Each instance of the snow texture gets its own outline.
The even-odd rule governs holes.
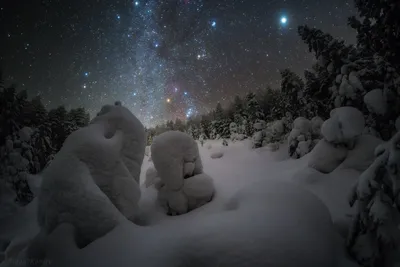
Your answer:
[[[210,186],[208,191],[209,195],[203,196],[199,199],[195,196],[190,195],[191,191],[185,192],[185,188],[196,185],[199,180],[201,186],[201,180],[198,175],[206,180],[209,177],[205,175],[200,175],[204,172],[197,144],[193,138],[185,133],[174,131],[168,131],[154,138],[151,148],[152,158],[159,177],[164,185],[158,191],[158,200],[161,205],[169,215],[178,215],[186,213],[195,208],[199,205],[203,205],[212,199],[214,189],[212,184],[206,184]],[[206,202],[202,201],[206,198]],[[196,180],[191,180],[196,177]]]
[[[383,92],[381,89],[374,89],[367,93],[364,97],[364,102],[370,112],[380,115],[384,115],[386,113],[387,109],[387,102]]]
[[[308,164],[308,166],[317,170],[323,173],[329,173],[336,169],[345,159],[347,155],[348,151],[345,147],[339,146],[336,147],[325,140],[320,140],[311,152]]]
[[[342,107],[332,110],[330,114],[330,118],[324,122],[321,128],[321,132],[324,138],[329,142],[336,144],[344,144],[349,146],[349,148],[352,148],[355,138],[362,134],[365,125],[365,121],[362,113],[357,109],[353,107],[345,106],[347,107]]]

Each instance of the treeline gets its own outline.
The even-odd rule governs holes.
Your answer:
[[[366,122],[365,132],[387,141],[396,132],[395,123],[400,114],[400,25],[398,13],[400,7],[396,1],[384,1],[380,3],[370,0],[354,0],[360,18],[352,17],[348,19],[348,25],[357,32],[357,41],[355,45],[349,45],[318,29],[303,25],[298,27],[298,34],[316,58],[316,63],[304,72],[304,79],[289,69],[281,70],[281,84],[279,88],[267,88],[263,92],[249,93],[243,98],[236,96],[232,103],[224,109],[219,103],[211,113],[191,118],[185,123],[180,120],[174,122],[170,121],[165,124],[148,130],[148,143],[150,144],[153,137],[167,130],[181,130],[189,133],[195,138],[228,138],[230,133],[230,126],[233,121],[238,130],[246,136],[251,137],[254,131],[254,124],[260,121],[270,122],[284,118],[289,119],[304,117],[310,119],[316,116],[327,119],[332,109],[344,106],[354,106],[364,114]]]
[[[39,96],[32,99],[28,99],[26,90],[17,92],[14,86],[8,87],[4,87],[4,83],[2,80],[0,90],[0,189],[14,192],[16,201],[22,204],[28,203],[32,198],[32,194],[27,183],[27,175],[39,173],[59,150],[69,134],[77,129],[86,125],[89,123],[89,115],[84,108],[80,108],[68,110],[63,106],[47,111]]]

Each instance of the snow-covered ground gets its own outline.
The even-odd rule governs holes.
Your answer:
[[[261,266],[259,264],[268,262],[272,266],[295,266],[289,264],[296,262],[300,258],[307,258],[303,253],[310,253],[310,257],[320,258],[321,265],[331,261],[330,266],[358,266],[345,259],[343,239],[351,214],[351,210],[347,202],[347,197],[360,172],[355,170],[339,168],[327,175],[307,167],[309,154],[297,160],[289,158],[286,145],[282,145],[278,151],[272,152],[266,148],[252,149],[248,140],[231,143],[227,146],[222,146],[222,141],[207,140],[199,149],[204,168],[204,172],[213,178],[216,192],[213,201],[199,208],[181,216],[167,216],[162,208],[156,203],[157,193],[154,187],[145,188],[145,172],[152,163],[147,154],[144,159],[140,179],[142,195],[139,203],[144,223],[148,226],[135,226],[128,222],[115,229],[104,237],[97,240],[81,251],[73,247],[70,239],[72,235],[68,226],[59,228],[49,242],[49,252],[50,261],[54,260],[54,266],[132,266],[134,260],[142,266],[160,266],[160,261],[166,266],[218,266],[213,255],[232,250],[233,255],[225,255],[222,262],[231,266]],[[34,235],[38,228],[34,219],[35,201],[18,214],[7,220],[0,223],[4,227],[0,233],[0,241],[14,239],[16,235],[21,237]],[[329,226],[315,227],[314,223],[324,221],[324,207],[302,192],[300,186],[312,192],[328,207],[337,232],[332,238],[334,245],[323,240],[330,239]],[[254,222],[249,217],[260,212],[250,200],[246,201],[246,196],[236,196],[237,191],[242,190],[246,193],[246,188],[254,183],[256,189],[249,194],[261,194],[258,198],[267,202],[258,204],[266,216],[276,216],[282,218],[266,220],[254,218]],[[264,252],[253,248],[264,242],[271,242],[267,247],[280,258],[289,258],[286,265],[271,261],[263,261]],[[270,232],[267,239],[253,238],[260,230]],[[243,203],[242,212],[247,207],[249,214],[235,212],[239,203]],[[210,245],[206,242],[212,242],[214,247],[202,252],[192,253]],[[243,246],[229,248],[223,247],[230,243],[236,246],[243,241]],[[210,158],[218,151],[224,155],[219,158]],[[230,260],[247,262],[233,265]],[[183,257],[172,258],[178,254],[191,256]],[[281,182],[288,187],[280,190]],[[294,254],[293,246],[301,249]],[[193,264],[186,263],[187,259],[194,260]],[[327,250],[340,251],[325,254]],[[245,226],[240,229],[235,228],[235,225]],[[271,186],[265,189],[260,185]],[[219,215],[225,211],[224,217]],[[235,198],[240,200],[235,204]],[[268,201],[275,203],[271,206]],[[292,248],[287,245],[293,243]],[[333,259],[340,261],[335,263]],[[60,258],[69,259],[64,261]]]

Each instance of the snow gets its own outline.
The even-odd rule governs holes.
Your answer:
[[[324,138],[329,142],[340,144],[346,144],[353,143],[355,138],[363,132],[365,124],[365,120],[363,114],[357,109],[353,107],[345,106],[347,107],[342,107],[332,110],[330,114],[330,118],[324,122],[321,128],[321,132]]]
[[[346,195],[360,173],[350,169],[338,169],[328,174],[323,174],[307,167],[312,152],[298,160],[288,159],[286,144],[281,145],[278,151],[272,152],[266,147],[255,149],[249,149],[250,140],[232,143],[224,148],[220,141],[207,140],[204,147],[199,147],[199,151],[205,171],[212,180],[215,194],[211,202],[180,216],[167,216],[157,203],[157,189],[152,186],[145,188],[146,172],[152,165],[146,156],[142,166],[141,181],[142,196],[139,202],[143,218],[148,223],[146,227],[134,225],[123,218],[112,231],[82,249],[76,248],[71,237],[74,230],[69,224],[59,226],[48,238],[45,249],[49,257],[47,265],[60,267],[67,266],[184,266],[267,266],[352,266],[346,259],[342,250],[344,240],[334,234],[330,216],[336,225],[347,225],[350,208],[347,203]],[[35,217],[32,213],[35,207],[34,202],[10,220],[0,237],[7,233],[7,239],[12,240],[14,236],[22,235],[21,231],[38,233],[38,227],[34,220],[28,230],[26,223]],[[207,191],[207,181],[201,178],[202,185],[187,187],[193,196]],[[209,156],[216,151],[224,152],[224,157],[215,161]],[[11,223],[17,221],[19,225]]]
[[[89,124],[95,124],[106,125],[108,131],[105,135],[112,135],[114,131],[120,131],[124,133],[124,136],[122,146],[122,158],[124,163],[134,179],[138,182],[139,181],[141,162],[143,161],[146,143],[145,140],[146,136],[143,124],[125,107],[117,105],[104,105],[98,115]]]
[[[364,90],[363,86],[357,75],[358,74],[354,71],[353,71],[349,74],[349,78],[348,79],[351,86],[357,90],[362,91]]]
[[[366,105],[369,111],[376,114],[383,115],[386,113],[387,108],[387,104],[383,91],[380,89],[374,89],[367,93],[364,97],[364,102]]]
[[[311,119],[311,126],[312,134],[316,136],[322,135],[321,134],[321,128],[324,121],[323,120],[321,117],[316,116]]]
[[[320,140],[311,152],[309,161],[308,166],[317,170],[323,173],[330,173],[340,165],[345,159],[348,153],[347,149],[341,146],[336,147],[328,142],[324,140]]]
[[[154,166],[161,181],[165,186],[160,187],[158,191],[158,201],[169,215],[180,215],[188,212],[193,209],[205,204],[210,201],[214,192],[213,184],[208,181],[211,178],[203,173],[203,168],[198,145],[192,137],[185,133],[177,131],[168,131],[154,138],[151,150]],[[190,188],[197,185],[207,187],[205,195],[198,196],[198,194],[190,195],[195,190]]]
[[[219,158],[223,157],[223,152],[219,151],[215,151],[217,152],[214,152],[209,156],[213,159]]]

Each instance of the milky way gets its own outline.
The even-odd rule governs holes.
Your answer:
[[[349,42],[354,42],[355,33],[346,26],[348,16],[355,14],[352,2],[341,0],[336,1],[288,0],[257,1],[211,0],[161,0],[115,1],[111,0],[63,1],[59,0],[27,1],[7,1],[0,3],[1,24],[5,26],[0,29],[1,66],[8,84],[16,83],[18,89],[26,89],[30,96],[40,95],[48,108],[64,104],[67,108],[85,106],[93,115],[104,104],[120,100],[147,125],[154,125],[169,119],[183,119],[211,110],[218,102],[227,103],[237,94],[243,95],[249,91],[256,91],[270,86],[279,87],[279,69],[290,68],[301,75],[305,69],[310,68],[314,59],[297,35],[297,26],[303,24],[319,28]]]

